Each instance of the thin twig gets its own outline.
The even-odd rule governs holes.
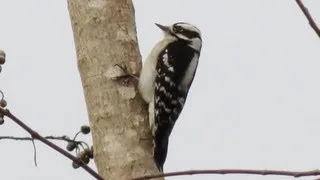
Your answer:
[[[50,147],[56,151],[60,153],[74,162],[75,162],[89,173],[98,180],[103,180],[103,178],[92,169],[88,166],[82,161],[77,158],[63,149],[51,142],[47,139],[39,134],[28,126],[15,116],[7,109],[0,107],[0,113],[3,113],[4,115],[12,120],[25,130],[31,135],[31,138],[37,139]]]
[[[4,99],[4,94],[0,89],[1,99],[0,97],[1,100]]]
[[[319,37],[320,39],[320,30],[319,28],[313,19],[310,13],[309,12],[309,11],[304,5],[301,0],[296,0],[296,2],[301,10],[304,14],[309,22],[309,23],[312,28],[316,33]]]
[[[227,174],[244,174],[249,175],[247,174],[258,175],[268,175],[289,176],[294,177],[296,178],[306,176],[315,176],[320,175],[320,171],[319,170],[307,171],[289,171],[269,170],[253,170],[247,169],[249,170],[243,169],[219,169],[215,170],[195,170],[183,171],[157,174],[144,176],[132,179],[133,180],[146,180],[154,178],[164,177],[175,176],[189,175],[202,174],[218,174],[222,175]]]
[[[68,142],[72,142],[78,145],[79,144],[83,144],[87,146],[88,147],[89,147],[87,143],[83,141],[79,141],[70,139],[66,136],[44,136],[45,139],[52,140],[58,140]],[[38,139],[33,139],[30,137],[23,137],[7,136],[0,136],[0,140],[10,140],[25,141],[29,141],[36,140]]]
[[[37,153],[34,139],[31,140],[33,145],[34,151],[33,157],[34,159],[35,166],[37,166]]]
[[[73,139],[74,142],[77,137],[81,132],[82,131],[80,131],[76,133]]]

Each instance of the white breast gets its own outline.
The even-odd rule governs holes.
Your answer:
[[[155,45],[151,52],[148,56],[143,66],[142,70],[140,74],[139,83],[138,87],[143,99],[148,103],[152,101],[154,97],[154,89],[156,73],[156,68],[158,57],[162,50],[164,50],[167,45],[172,42],[176,40],[176,38],[171,36],[166,36],[166,37]]]

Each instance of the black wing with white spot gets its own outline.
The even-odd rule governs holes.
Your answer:
[[[192,83],[197,64],[196,62],[194,69],[188,71],[193,73],[191,78],[187,84],[187,87],[180,86],[182,82],[185,82],[184,78],[190,64],[192,64],[191,61],[199,60],[194,58],[195,54],[193,49],[188,46],[185,42],[177,41],[170,43],[164,51],[160,55],[157,62],[156,69],[157,74],[155,81],[154,106],[155,120],[155,132],[154,137],[155,145],[154,156],[157,166],[161,171],[167,156],[168,140],[174,125],[180,114],[183,108],[191,83]]]

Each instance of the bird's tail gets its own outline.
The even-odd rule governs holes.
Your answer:
[[[163,172],[163,166],[166,160],[168,145],[168,143],[169,137],[165,137],[159,138],[160,137],[156,138],[155,137],[154,144],[154,159],[158,169],[159,169],[160,172]]]

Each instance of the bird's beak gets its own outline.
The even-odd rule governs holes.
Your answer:
[[[169,32],[170,30],[171,29],[167,26],[162,25],[157,23],[154,24],[159,27],[159,28],[165,32]]]

